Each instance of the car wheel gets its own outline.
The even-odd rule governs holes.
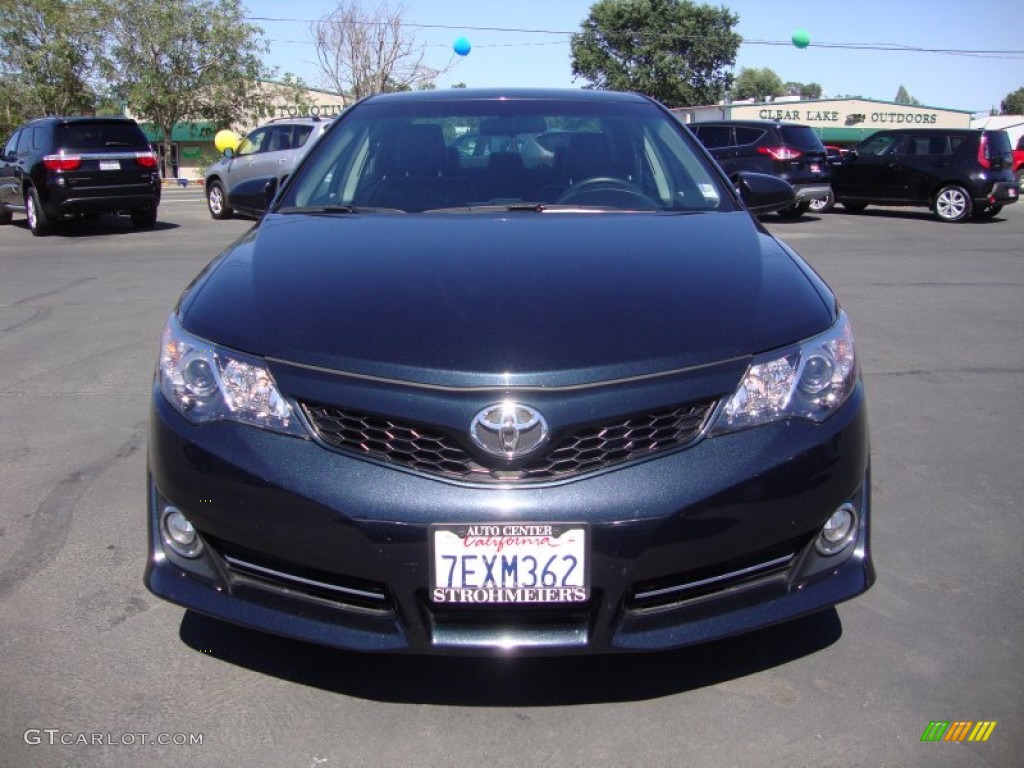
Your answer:
[[[134,227],[140,229],[146,229],[151,228],[155,225],[157,218],[157,207],[150,207],[152,208],[138,209],[131,211],[131,220]]]
[[[843,206],[846,211],[853,213],[859,213],[864,211],[867,207],[867,203],[862,203],[844,202]]]
[[[993,204],[991,205],[987,205],[983,208],[974,210],[972,216],[977,219],[990,219],[997,215],[1002,210],[1003,206],[999,204]]]
[[[38,236],[45,236],[51,233],[52,229],[52,223],[41,203],[35,188],[29,188],[25,194],[25,201],[26,215],[29,228],[33,235]]]
[[[810,201],[803,201],[781,210],[776,213],[780,218],[787,219],[795,219],[804,215],[808,210],[810,206]]]
[[[1024,167],[1016,172],[1016,180],[1020,183],[1024,183]]]
[[[214,219],[221,220],[231,218],[233,212],[231,208],[227,206],[226,196],[223,187],[219,181],[213,181],[209,186],[207,192],[207,197],[208,207],[211,215]]]
[[[947,222],[961,222],[972,214],[972,201],[966,190],[958,185],[949,185],[942,188],[935,197],[933,210],[940,220]]]
[[[814,199],[809,202],[809,211],[816,213],[825,213],[831,211],[835,203],[834,196],[831,190],[826,197]]]

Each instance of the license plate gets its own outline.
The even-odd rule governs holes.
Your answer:
[[[99,163],[99,169],[104,171],[113,170],[120,170],[121,166],[119,161],[114,160],[102,161],[102,159]]]
[[[1008,191],[1009,195],[1008,193],[1009,198],[1016,198],[1018,195],[1018,189],[1011,187]]]
[[[811,163],[809,167],[811,173],[821,173],[821,168],[818,163]]]
[[[431,600],[436,603],[511,604],[520,603],[579,603],[589,599],[588,527],[581,523],[501,523],[497,524],[441,524],[430,526],[431,559]]]

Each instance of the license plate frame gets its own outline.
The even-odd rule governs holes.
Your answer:
[[[445,523],[432,524],[428,531],[430,560],[429,597],[433,604],[455,604],[470,603],[482,605],[549,604],[580,604],[590,599],[590,526],[585,523],[515,522],[459,524]]]
[[[121,170],[121,164],[119,160],[99,160],[99,170],[104,171],[116,171]]]

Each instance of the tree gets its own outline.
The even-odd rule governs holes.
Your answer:
[[[66,115],[92,112],[100,95],[98,69],[103,53],[103,29],[105,18],[101,4],[84,0],[20,0],[0,4],[0,104],[0,136],[5,136],[19,124],[27,119],[52,114]]]
[[[173,126],[179,121],[202,119],[226,126],[244,115],[256,115],[265,110],[258,93],[259,82],[266,76],[259,57],[266,49],[261,40],[262,30],[243,21],[244,10],[239,0],[113,0],[116,10],[110,30],[112,59],[109,72],[114,92],[142,119],[151,121],[162,131],[166,157],[170,158]]]
[[[433,82],[447,67],[438,69],[426,65],[426,45],[418,43],[415,36],[404,23],[404,8],[400,5],[392,9],[386,1],[372,10],[364,9],[360,0],[340,0],[334,10],[315,23],[311,27],[318,64],[329,88],[358,100],[375,93],[420,89]]]
[[[817,83],[808,83],[806,84],[793,81],[785,82],[784,89],[785,95],[792,96],[798,96],[802,99],[820,99],[822,92],[822,86]]]
[[[1024,86],[1007,95],[1003,100],[1000,108],[1003,115],[1019,115],[1024,114]]]
[[[894,99],[894,103],[915,106],[920,106],[920,103],[917,99],[910,96],[906,88],[902,85],[900,85]]]
[[[592,7],[579,32],[570,38],[573,76],[585,80],[587,89],[628,90],[644,93],[672,107],[713,103],[720,100],[732,83],[731,70],[742,38],[732,30],[740,18],[726,9],[692,3],[687,0],[599,0]]]
[[[736,80],[732,95],[735,100],[753,99],[763,102],[786,93],[785,87],[780,77],[771,69],[767,68],[741,68]]]

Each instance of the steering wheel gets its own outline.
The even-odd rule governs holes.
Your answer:
[[[627,209],[655,210],[659,207],[657,203],[634,184],[624,179],[613,177],[592,177],[575,184],[565,191],[555,203],[560,204],[575,204],[613,207]]]

